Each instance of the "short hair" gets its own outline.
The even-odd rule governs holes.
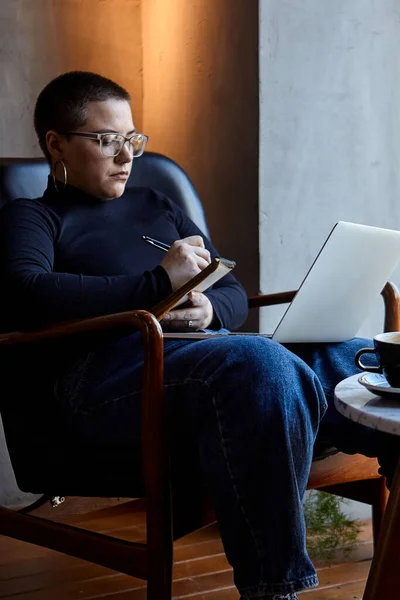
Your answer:
[[[72,131],[86,124],[88,103],[95,101],[105,101],[111,99],[124,100],[130,102],[131,98],[128,92],[122,87],[113,81],[96,73],[84,71],[71,71],[62,74],[48,83],[40,93],[35,104],[34,115],[34,125],[40,146],[50,164],[51,157],[46,144],[46,135],[48,131]]]

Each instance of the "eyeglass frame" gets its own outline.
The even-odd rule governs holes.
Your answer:
[[[142,156],[146,145],[148,141],[148,137],[146,134],[136,133],[132,134],[129,138],[120,133],[116,132],[105,132],[101,133],[89,132],[85,132],[69,131],[67,132],[57,132],[61,135],[65,136],[70,135],[82,137],[99,141],[100,151],[106,158],[114,158],[118,156],[122,151],[126,143],[129,142],[131,146],[131,140],[135,138],[140,137],[144,138],[144,142],[142,150],[140,154],[136,155],[132,153],[132,157],[135,158]],[[120,136],[124,138],[124,142],[121,147],[120,151],[114,155],[107,155],[103,153],[102,146],[102,140],[105,135],[116,135]]]

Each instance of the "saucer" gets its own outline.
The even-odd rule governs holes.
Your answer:
[[[364,372],[358,379],[359,383],[363,385],[367,389],[371,392],[375,394],[384,398],[395,399],[400,399],[400,388],[395,387],[391,387],[388,382],[384,375],[376,373],[372,373]]]

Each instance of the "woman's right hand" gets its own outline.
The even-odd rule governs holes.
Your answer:
[[[195,235],[174,241],[161,263],[161,266],[166,270],[171,282],[173,292],[209,265],[211,259],[209,251],[205,248],[203,240],[201,236]]]

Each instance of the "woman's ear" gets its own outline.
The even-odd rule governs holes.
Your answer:
[[[52,157],[57,161],[63,158],[63,154],[62,150],[63,140],[62,136],[58,133],[50,129],[46,134],[45,138],[48,151]]]

